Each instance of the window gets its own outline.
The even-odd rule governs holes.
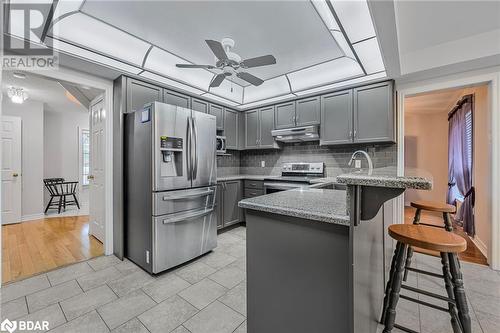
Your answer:
[[[85,129],[81,129],[81,171],[82,169],[81,181],[83,186],[89,185],[89,181],[88,177],[90,172],[90,137],[89,130]]]

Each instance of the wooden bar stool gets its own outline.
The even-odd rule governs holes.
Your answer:
[[[453,231],[452,220],[450,214],[455,213],[456,211],[456,207],[452,205],[444,203],[439,203],[427,201],[414,201],[409,204],[416,209],[415,215],[413,221],[413,225],[423,225],[432,227],[443,228],[447,231]],[[422,210],[432,211],[437,212],[441,212],[443,217],[444,224],[443,226],[439,226],[421,222],[420,223],[421,213]],[[414,249],[411,246],[408,250],[406,261],[406,266],[403,279],[405,282],[407,279],[408,273],[412,258]],[[429,255],[439,256],[439,254],[426,251],[422,251],[420,248],[419,251]]]
[[[457,253],[464,252],[467,246],[465,239],[453,233],[426,226],[397,224],[389,226],[389,234],[397,243],[390,269],[389,280],[386,287],[381,322],[384,326],[383,333],[390,333],[394,327],[407,332],[416,332],[395,323],[396,315],[396,308],[399,298],[405,299],[426,306],[449,313],[451,317],[451,325],[454,333],[471,333],[471,322],[469,314],[460,266]],[[442,265],[442,275],[428,272],[421,273],[444,279],[447,297],[414,287],[403,284],[403,274],[405,266],[405,254],[411,246],[433,251],[439,251]],[[443,307],[404,295],[400,295],[401,289],[407,290],[435,298],[448,303],[448,308]]]

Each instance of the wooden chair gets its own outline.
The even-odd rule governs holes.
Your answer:
[[[62,207],[65,211],[67,205],[76,205],[80,210],[80,206],[76,196],[76,192],[78,185],[78,181],[70,182],[66,182],[61,178],[54,178],[50,179],[44,179],[45,185],[51,197],[47,206],[46,205],[45,214],[51,208],[57,208],[60,214]],[[58,202],[53,202],[54,198],[58,198]],[[67,199],[68,196],[73,198],[67,201]]]
[[[438,228],[443,228],[447,231],[451,232],[453,229],[452,220],[450,214],[455,213],[456,211],[456,207],[445,203],[440,203],[428,201],[414,201],[409,204],[416,209],[415,215],[413,221],[413,225],[423,225]],[[421,222],[420,219],[422,210],[437,212],[441,212],[443,217],[443,226],[440,226]],[[414,249],[413,247],[410,247],[407,253],[406,263],[406,267],[403,280],[405,281],[407,280],[408,272],[408,267],[410,267]],[[417,248],[417,251],[425,254],[439,257],[439,253],[434,251],[427,251],[423,249]]]
[[[384,326],[383,333],[390,333],[394,327],[407,332],[415,332],[395,323],[396,315],[396,308],[399,298],[403,299],[449,313],[451,318],[451,326],[454,333],[471,333],[471,322],[468,309],[460,265],[457,254],[464,251],[467,247],[465,239],[453,233],[426,226],[397,224],[389,226],[389,234],[397,243],[390,269],[389,278],[386,287],[381,322]],[[442,275],[434,273],[412,269],[423,274],[444,279],[447,297],[414,287],[403,284],[403,275],[405,268],[405,261],[406,253],[411,246],[439,252],[442,265]],[[401,289],[407,290],[440,300],[449,303],[447,308],[405,295],[400,295]]]

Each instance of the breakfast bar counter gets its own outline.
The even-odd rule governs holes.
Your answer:
[[[242,200],[238,205],[246,210],[247,237],[247,325],[249,333],[288,332],[324,332],[375,333],[382,304],[386,272],[392,253],[392,242],[385,238],[387,226],[394,223],[392,214],[393,200],[408,188],[427,190],[432,188],[432,180],[418,171],[410,172],[405,176],[398,176],[394,168],[363,170],[327,179],[312,188],[291,190]],[[332,183],[346,184],[346,191],[330,189]]]

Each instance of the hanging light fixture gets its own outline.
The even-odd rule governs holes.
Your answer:
[[[14,103],[18,104],[22,104],[28,97],[28,96],[27,92],[23,90],[23,88],[14,87],[10,87],[9,89],[8,87],[8,96],[11,100]]]

